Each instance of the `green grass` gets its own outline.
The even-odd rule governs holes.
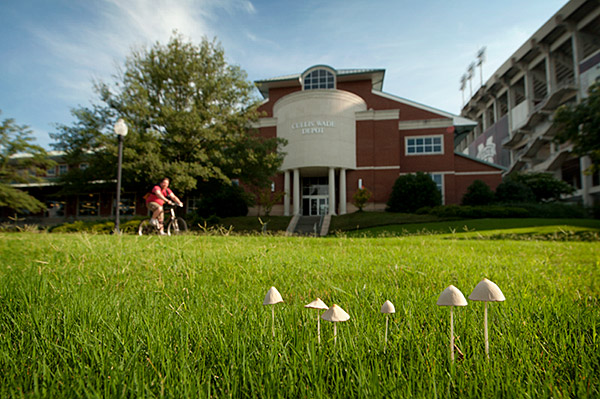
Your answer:
[[[581,231],[600,232],[600,220],[588,219],[550,219],[521,218],[517,219],[474,219],[421,223],[411,223],[382,226],[351,231],[344,233],[350,236],[362,236],[375,237],[383,235],[392,236],[397,236],[416,234],[460,234],[465,233],[465,237],[489,236],[503,233],[508,234],[516,234],[520,233],[527,234],[546,234],[558,231]],[[546,228],[540,229],[540,225]]]
[[[0,234],[0,397],[462,397],[598,397],[600,393],[600,302],[600,243],[578,242],[456,240],[443,236],[416,236],[392,238],[220,237],[208,236],[148,237],[71,234]],[[435,306],[438,295],[451,283],[467,295],[484,276],[492,280],[504,291],[507,301],[489,305],[490,359],[485,358],[483,336],[483,304],[470,301],[468,307],[455,309],[455,334],[466,359],[450,364],[448,353],[449,309]],[[338,327],[338,341],[334,346],[331,323],[322,322],[322,345],[316,345],[316,312],[302,306],[319,296],[330,306],[337,302],[352,318]],[[275,306],[276,338],[271,337],[271,308],[262,306],[263,297],[272,284],[281,292],[286,302]],[[387,298],[396,305],[396,313],[390,319],[389,344],[384,352],[384,316],[378,311]]]

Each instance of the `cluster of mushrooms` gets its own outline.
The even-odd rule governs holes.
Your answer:
[[[487,317],[488,302],[500,302],[505,300],[503,293],[497,285],[488,279],[484,278],[474,289],[469,297],[470,300],[477,301],[481,301],[485,302],[484,319],[484,335],[486,356],[489,358],[488,324]],[[466,306],[467,302],[464,296],[460,290],[454,286],[450,284],[440,295],[437,302],[437,306],[450,306],[450,356],[452,361],[454,361],[454,347],[453,306]]]
[[[506,300],[503,294],[497,285],[488,279],[484,278],[475,288],[469,297],[470,300],[485,302],[484,321],[484,327],[485,349],[486,355],[489,359],[489,348],[487,320],[487,312],[488,302],[498,302]],[[329,308],[320,298],[318,298],[303,307],[320,310],[326,310],[321,316],[317,316],[317,332],[318,342],[321,343],[320,332],[320,318],[334,323],[334,343],[337,343],[337,330],[336,323],[346,321],[350,319],[349,314],[336,304]],[[437,306],[450,306],[450,358],[454,362],[454,347],[453,306],[466,306],[467,302],[464,296],[460,290],[451,284],[440,295],[437,302]],[[279,292],[275,287],[271,287],[264,298],[263,305],[272,305],[283,302],[283,298]],[[395,313],[395,306],[387,299],[381,307],[381,313],[386,314],[385,343],[384,351],[387,346],[388,324],[388,315]],[[274,307],[272,307],[272,333],[275,337],[274,320]]]

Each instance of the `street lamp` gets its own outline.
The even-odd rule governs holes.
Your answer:
[[[119,141],[118,154],[118,171],[117,180],[116,203],[116,210],[115,229],[115,233],[120,234],[119,227],[120,201],[121,183],[122,160],[123,142],[124,137],[127,135],[128,129],[127,125],[122,118],[119,118],[114,127],[114,131],[117,135]]]

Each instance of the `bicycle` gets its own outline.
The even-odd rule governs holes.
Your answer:
[[[166,229],[166,235],[170,236],[173,235],[177,235],[188,231],[187,222],[181,217],[177,217],[175,213],[175,206],[172,206],[165,203],[163,207],[165,215],[164,225]],[[160,234],[160,229],[159,225],[153,225],[150,223],[150,219],[143,219],[139,225],[137,231],[139,236],[145,235]]]

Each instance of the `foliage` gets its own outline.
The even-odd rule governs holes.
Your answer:
[[[269,217],[271,212],[274,205],[280,202],[285,195],[285,192],[281,191],[277,191],[273,192],[268,186],[267,188],[259,189],[257,193],[257,204],[259,208],[259,215],[262,209],[262,213],[265,217]]]
[[[596,82],[590,86],[588,93],[588,97],[584,98],[579,104],[573,105],[562,105],[554,112],[553,125],[558,130],[554,140],[560,144],[570,141],[573,145],[573,151],[580,156],[589,156],[592,163],[589,172],[600,171],[600,82]]]
[[[204,39],[198,45],[185,41],[179,34],[174,34],[166,45],[157,43],[150,48],[133,52],[127,60],[123,70],[115,76],[116,83],[112,86],[101,81],[94,86],[101,102],[89,108],[80,107],[72,111],[77,123],[71,126],[59,125],[52,136],[57,142],[54,148],[66,151],[69,162],[76,163],[89,159],[90,167],[83,171],[75,169],[64,176],[63,182],[74,191],[85,189],[85,185],[97,180],[115,180],[118,141],[111,129],[118,117],[124,118],[130,130],[124,140],[123,171],[123,186],[140,191],[150,182],[157,181],[164,176],[172,177],[172,185],[181,195],[197,188],[197,183],[216,179],[228,184],[234,178],[238,178],[250,185],[265,186],[281,164],[282,156],[278,151],[280,139],[261,139],[255,130],[248,128],[258,117],[258,102],[254,94],[254,86],[246,80],[246,74],[237,66],[227,64],[223,49],[218,43]]]
[[[597,336],[599,296],[598,242],[483,241],[421,236],[383,239],[331,238],[186,236],[172,238],[71,234],[2,234],[0,250],[0,397],[276,397],[341,398],[370,397],[598,397],[600,393],[600,341]],[[456,342],[465,359],[450,363],[448,349],[450,308],[435,306],[439,294],[451,283],[467,296],[484,276],[497,283],[508,300],[488,305],[490,359],[485,356],[483,329],[484,304],[475,302],[453,310]],[[350,314],[350,320],[337,324],[337,344],[333,339],[333,324],[321,322],[321,345],[317,343],[315,319],[320,313],[303,307],[318,296],[329,305],[336,303]],[[263,296],[273,284],[286,301],[274,307],[275,338],[271,334],[271,307],[262,306]],[[384,343],[385,320],[378,309],[387,298],[396,305],[397,314],[390,315],[387,349]]]
[[[364,207],[368,201],[369,201],[372,196],[372,192],[365,187],[361,187],[363,188],[359,188],[355,193],[354,192],[352,204],[357,208],[358,208],[358,212],[362,212]]]
[[[98,220],[90,220],[86,221],[78,220],[71,222],[66,222],[51,228],[49,232],[56,233],[79,233],[83,232],[88,233],[109,234],[113,234],[115,225],[114,226],[114,221],[104,220],[96,219]],[[133,233],[137,232],[138,225],[143,218],[141,216],[130,220],[120,222],[120,231],[123,233]]]
[[[461,201],[462,205],[469,205],[473,206],[488,205],[492,203],[495,198],[495,194],[487,184],[481,180],[475,180],[467,189],[467,191],[463,197]]]
[[[506,178],[496,187],[495,197],[497,202],[509,204],[512,203],[522,203],[535,202],[535,196],[531,188],[525,184],[514,179]]]
[[[430,176],[422,172],[418,172],[415,174],[409,174],[401,176],[395,182],[389,199],[387,205],[386,211],[391,212],[403,212],[410,213],[414,212],[418,209],[427,206],[436,206],[441,205],[442,198],[437,186]]]
[[[445,206],[440,206],[428,209],[422,209],[418,211],[421,213],[426,213],[437,216],[441,218],[474,218],[521,218],[530,216],[525,208],[510,206],[469,206],[447,205]]]
[[[529,187],[533,193],[536,202],[550,202],[560,200],[561,196],[572,194],[575,190],[571,185],[561,180],[554,178],[550,173],[536,172],[530,173],[516,173],[509,176],[508,178],[525,185]]]
[[[221,218],[223,217],[244,216],[248,214],[248,207],[253,201],[252,196],[245,192],[240,186],[233,184],[223,184],[221,181],[213,180],[201,185],[202,196],[197,211],[198,215],[205,218],[215,215]]]
[[[26,192],[13,186],[13,184],[25,184],[42,181],[39,176],[44,176],[46,172],[54,163],[43,148],[34,144],[31,130],[26,126],[17,125],[14,120],[9,118],[3,120],[0,126],[0,207],[6,207],[18,211],[39,212],[46,208],[44,204]]]

